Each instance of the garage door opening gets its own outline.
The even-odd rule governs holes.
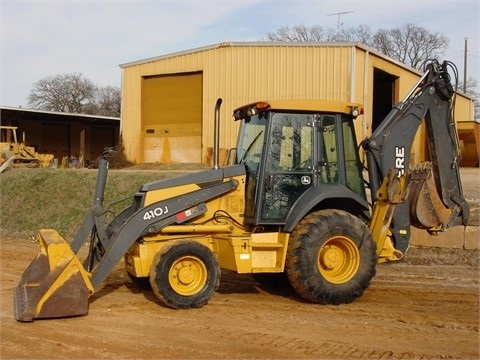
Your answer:
[[[373,88],[372,125],[372,131],[374,131],[388,114],[392,108],[396,101],[398,101],[395,96],[395,81],[399,78],[376,68],[374,69]]]
[[[202,72],[142,77],[142,120],[143,158],[144,163],[201,163],[202,151],[202,100],[203,78]]]

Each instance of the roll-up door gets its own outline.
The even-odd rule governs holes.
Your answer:
[[[202,73],[177,74],[143,77],[142,84],[142,131],[144,154],[144,163],[201,163],[202,113]]]

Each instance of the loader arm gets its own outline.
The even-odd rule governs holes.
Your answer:
[[[85,262],[91,265],[91,282],[95,291],[99,287],[113,268],[137,239],[143,236],[156,233],[168,225],[173,224],[180,224],[198,216],[206,212],[206,207],[205,202],[228,192],[236,188],[239,183],[235,180],[228,181],[182,195],[170,198],[164,201],[151,204],[136,211],[127,219],[123,223],[119,228],[114,230],[109,238],[108,236],[101,247],[95,246],[89,255],[89,259]]]
[[[448,63],[440,64],[435,60],[428,64],[425,73],[403,101],[396,105],[370,137],[364,140],[361,145],[366,152],[369,178],[373,203],[377,202],[377,193],[384,178],[387,177],[390,169],[397,169],[399,177],[410,170],[411,173],[408,196],[404,203],[396,205],[390,227],[397,249],[404,252],[408,249],[411,225],[433,231],[442,231],[454,225],[466,225],[469,215],[468,205],[463,196],[459,171],[459,150],[455,122],[452,115],[454,92],[447,69]],[[411,169],[409,165],[412,145],[419,126],[424,121],[426,126],[431,163]]]
[[[199,189],[148,204],[144,204],[144,197],[146,193],[141,191],[135,195],[133,204],[122,211],[105,227],[105,216],[107,212],[102,206],[108,168],[108,153],[100,161],[93,204],[71,245],[66,242],[54,229],[41,229],[38,234],[40,252],[25,271],[18,285],[14,289],[14,300],[15,316],[18,321],[29,322],[39,318],[53,318],[83,315],[88,312],[88,298],[93,294],[135,241],[140,241],[143,236],[157,233],[167,226],[173,224],[182,224],[206,212],[206,202],[234,190],[240,184],[237,180],[217,177],[224,174],[223,170],[217,170],[216,177],[209,176],[210,182],[202,184]],[[76,254],[82,246],[90,241],[89,252],[82,265]]]

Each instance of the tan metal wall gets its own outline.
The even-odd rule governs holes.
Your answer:
[[[121,126],[123,141],[128,158],[139,163],[144,161],[143,147],[145,139],[142,135],[142,77],[163,74],[179,74],[195,72],[203,72],[202,143],[202,159],[205,158],[207,148],[213,146],[214,105],[218,97],[222,97],[220,148],[229,148],[235,146],[238,124],[233,123],[231,116],[233,109],[246,103],[264,99],[300,98],[350,101],[364,104],[365,114],[359,117],[356,123],[356,129],[359,140],[371,134],[373,78],[374,68],[379,69],[400,78],[395,82],[394,102],[401,100],[420,77],[418,73],[369,50],[362,46],[350,44],[288,44],[262,43],[231,45],[229,43],[134,63],[122,65],[122,121]],[[463,119],[473,112],[473,104],[468,98],[458,98],[456,115]],[[424,154],[425,139],[420,136],[414,143],[413,152],[418,161]]]

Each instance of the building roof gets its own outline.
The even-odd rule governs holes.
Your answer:
[[[280,42],[263,41],[259,42],[223,42],[172,53],[126,63],[119,65],[120,69],[162,60],[174,57],[197,53],[225,47],[250,47],[254,46],[261,47],[356,47],[392,63],[398,66],[414,73],[421,74],[420,72],[365,45],[360,43],[350,42]]]
[[[234,110],[233,113],[238,113],[236,120],[237,119],[242,119],[246,117],[246,112],[253,108],[258,112],[271,110],[296,111],[307,112],[338,113],[351,114],[353,109],[357,108],[359,111],[363,109],[361,104],[342,101],[329,101],[313,99],[277,99],[273,100],[259,101],[242,106]]]
[[[0,111],[2,115],[11,114],[23,114],[27,113],[34,114],[37,119],[43,119],[50,118],[54,117],[65,120],[75,120],[86,123],[90,123],[102,121],[103,122],[120,122],[120,117],[114,117],[73,113],[60,112],[40,110],[23,108],[19,107],[14,107],[0,106]]]

